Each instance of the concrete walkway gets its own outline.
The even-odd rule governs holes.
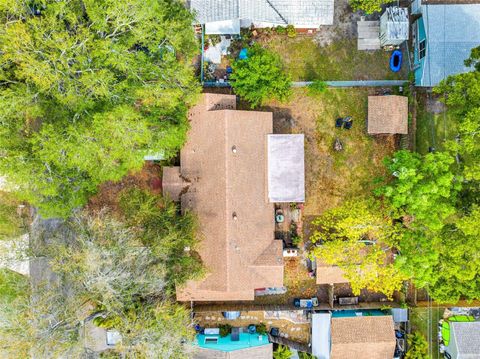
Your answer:
[[[335,87],[339,88],[346,87],[386,87],[405,86],[410,82],[407,80],[360,80],[356,81],[324,81],[330,87]],[[206,88],[211,87],[230,87],[229,82],[204,82],[202,86]],[[302,82],[292,82],[292,87],[305,87],[312,83],[311,81],[306,81]]]

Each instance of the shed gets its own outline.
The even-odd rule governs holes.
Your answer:
[[[387,96],[368,96],[368,134],[408,134],[408,98],[404,96],[391,95]]]
[[[270,202],[305,202],[305,180],[304,157],[304,134],[268,134],[268,197]]]
[[[401,8],[396,6],[392,6],[387,8],[381,17],[380,22],[380,40],[381,46],[397,46],[401,44],[409,38],[409,27],[408,8]]]

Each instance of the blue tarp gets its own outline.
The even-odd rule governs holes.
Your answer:
[[[242,48],[239,54],[239,59],[241,60],[248,59],[248,55],[247,50],[246,48]]]

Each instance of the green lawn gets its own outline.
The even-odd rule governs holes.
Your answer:
[[[431,359],[443,359],[443,355],[439,353],[438,348],[438,321],[443,318],[443,313],[445,308],[440,307],[424,308],[416,307],[418,308],[410,308],[410,323],[413,331],[418,331],[428,340],[428,336],[429,330],[431,334],[430,347]],[[429,316],[429,312],[431,309],[431,315]],[[429,327],[429,317],[431,324]]]
[[[416,151],[422,154],[424,154],[428,152],[429,147],[433,147],[437,150],[443,150],[444,146],[445,140],[453,140],[457,134],[455,117],[447,112],[438,114],[428,112],[425,105],[425,98],[420,96],[417,99],[417,109],[416,132]]]
[[[314,42],[314,38],[301,36],[292,39],[285,36],[273,36],[264,42],[264,45],[276,52],[282,57],[288,72],[292,77],[293,81],[326,80],[399,80],[408,79],[407,66],[403,66],[402,71],[394,74],[389,68],[390,53],[382,50],[374,51],[358,51],[356,39],[343,39],[321,48]]]

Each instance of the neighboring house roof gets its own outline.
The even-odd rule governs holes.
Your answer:
[[[244,358],[253,359],[271,359],[273,356],[273,344],[269,343],[271,344],[259,346],[228,352],[221,351],[210,349],[203,348],[199,348],[193,355],[193,359],[246,359]]]
[[[421,9],[425,29],[427,41],[426,55],[424,63],[421,85],[430,87],[436,85],[443,79],[451,75],[469,71],[472,69],[465,66],[464,62],[470,55],[471,49],[480,44],[480,4],[446,5],[428,5],[422,4]]]
[[[368,96],[368,134],[408,134],[408,98],[404,96],[390,95],[386,96]]]
[[[304,134],[272,134],[268,136],[268,195],[270,202],[305,202],[305,197],[304,142]]]
[[[197,15],[197,21],[202,24],[212,22],[239,19],[243,19],[258,23],[261,22],[283,25],[290,24],[300,28],[315,28],[321,25],[329,25],[333,24],[334,0],[190,0],[190,8],[195,11]]]
[[[203,239],[199,248],[199,253],[208,272],[206,278],[200,281],[190,281],[184,288],[177,288],[177,299],[183,301],[207,301],[254,300],[254,288],[275,287],[283,286],[283,268],[282,241],[274,240],[274,205],[267,200],[267,135],[273,132],[272,113],[264,112],[231,110],[235,105],[235,96],[225,95],[205,94],[200,103],[190,111],[191,126],[187,142],[181,152],[181,176],[191,183],[188,188],[181,196],[182,210],[190,209],[197,214]]]
[[[385,316],[370,316],[342,317],[332,318],[331,327],[331,359],[382,359],[393,358],[396,344],[393,319],[390,314]]]
[[[349,281],[344,277],[344,273],[342,269],[335,265],[330,265],[323,262],[317,258],[316,261],[316,284],[333,284],[348,283]]]
[[[472,359],[480,357],[480,321],[475,322],[450,322],[451,338],[447,351],[451,354],[454,354],[449,349],[455,345],[456,349],[457,357],[463,359]]]

